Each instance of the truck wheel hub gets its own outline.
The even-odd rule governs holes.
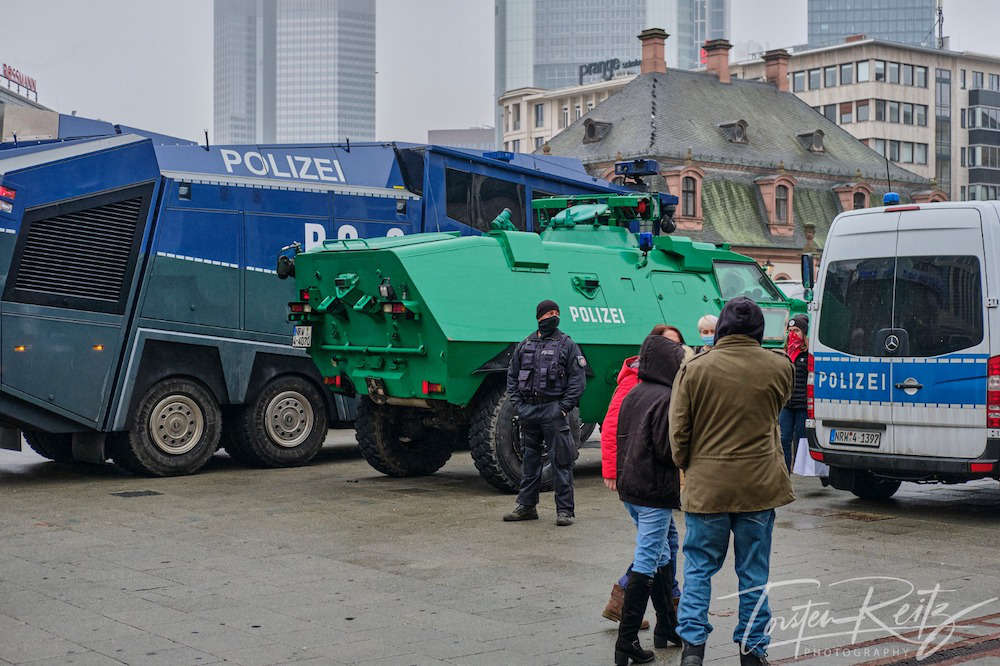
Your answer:
[[[295,391],[287,391],[279,394],[270,401],[266,409],[265,424],[269,438],[277,445],[287,448],[293,448],[303,443],[308,437],[312,430],[314,418],[312,407],[305,397]]]
[[[153,442],[160,450],[171,455],[181,455],[193,449],[201,439],[205,426],[203,412],[194,400],[184,395],[172,395],[164,398],[155,405],[150,416],[150,430]]]

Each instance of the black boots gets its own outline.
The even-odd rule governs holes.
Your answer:
[[[680,666],[702,666],[705,652],[705,644],[695,645],[689,644],[685,642],[682,651]]]
[[[676,631],[678,621],[676,611],[672,602],[672,587],[674,563],[672,561],[669,565],[659,568],[654,576],[651,593],[651,600],[656,613],[656,623],[654,631],[654,648],[667,648],[671,642],[677,646],[682,646],[682,640]]]
[[[742,649],[740,651],[740,660],[741,666],[767,666],[769,663],[766,658],[767,657],[757,655],[753,653],[744,653]]]
[[[653,652],[642,648],[638,638],[638,632],[643,618],[653,584],[653,578],[631,570],[625,589],[625,595],[617,640],[615,646],[615,666],[627,666],[630,660],[634,663],[648,663],[654,660],[655,656]]]

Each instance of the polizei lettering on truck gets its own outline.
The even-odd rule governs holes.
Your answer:
[[[618,324],[625,324],[626,320],[623,311],[619,308],[582,306],[570,306],[569,309],[572,322],[593,323]]]
[[[227,173],[234,174],[234,166],[243,165],[248,172],[256,176],[268,176],[293,179],[347,183],[338,159],[332,159],[288,154],[278,155],[269,152],[247,151],[243,153],[230,149],[219,149]]]

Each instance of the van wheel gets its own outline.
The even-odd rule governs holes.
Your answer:
[[[221,412],[218,403],[210,391],[198,382],[184,378],[173,378],[158,381],[141,398],[129,419],[127,432],[115,433],[111,439],[112,457],[116,464],[134,473],[157,476],[170,476],[194,473],[206,464],[218,447],[221,427]]]
[[[519,491],[522,477],[521,468],[523,457],[519,434],[515,424],[515,409],[503,385],[483,393],[474,406],[469,434],[470,448],[475,466],[483,479],[501,491],[512,493]],[[541,486],[542,491],[552,490],[553,472],[548,453],[543,452]],[[570,429],[576,433],[580,431],[578,413],[575,409],[570,416]]]
[[[38,455],[56,462],[73,462],[72,449],[72,435],[68,433],[49,433],[41,431],[24,431],[23,434],[26,442]]]
[[[298,376],[285,376],[277,378],[266,385],[252,402],[239,408],[232,416],[223,433],[225,450],[235,459],[245,464],[268,467],[289,467],[303,465],[309,462],[321,448],[327,433],[327,416],[322,394],[308,381]]]
[[[360,451],[372,468],[384,474],[394,477],[408,477],[432,474],[442,467],[451,456],[457,434],[426,426],[421,423],[424,410],[374,404],[368,397],[362,397],[358,399],[357,419],[355,423],[356,437]]]
[[[862,499],[877,501],[881,501],[886,500],[893,496],[901,486],[901,482],[897,480],[883,479],[876,477],[868,472],[856,471],[851,492],[858,497]]]

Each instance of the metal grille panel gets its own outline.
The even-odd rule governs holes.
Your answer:
[[[27,232],[14,285],[17,290],[58,296],[114,302],[118,301],[127,277],[136,229],[143,207],[143,196],[131,198],[72,213],[64,214],[33,221]]]

